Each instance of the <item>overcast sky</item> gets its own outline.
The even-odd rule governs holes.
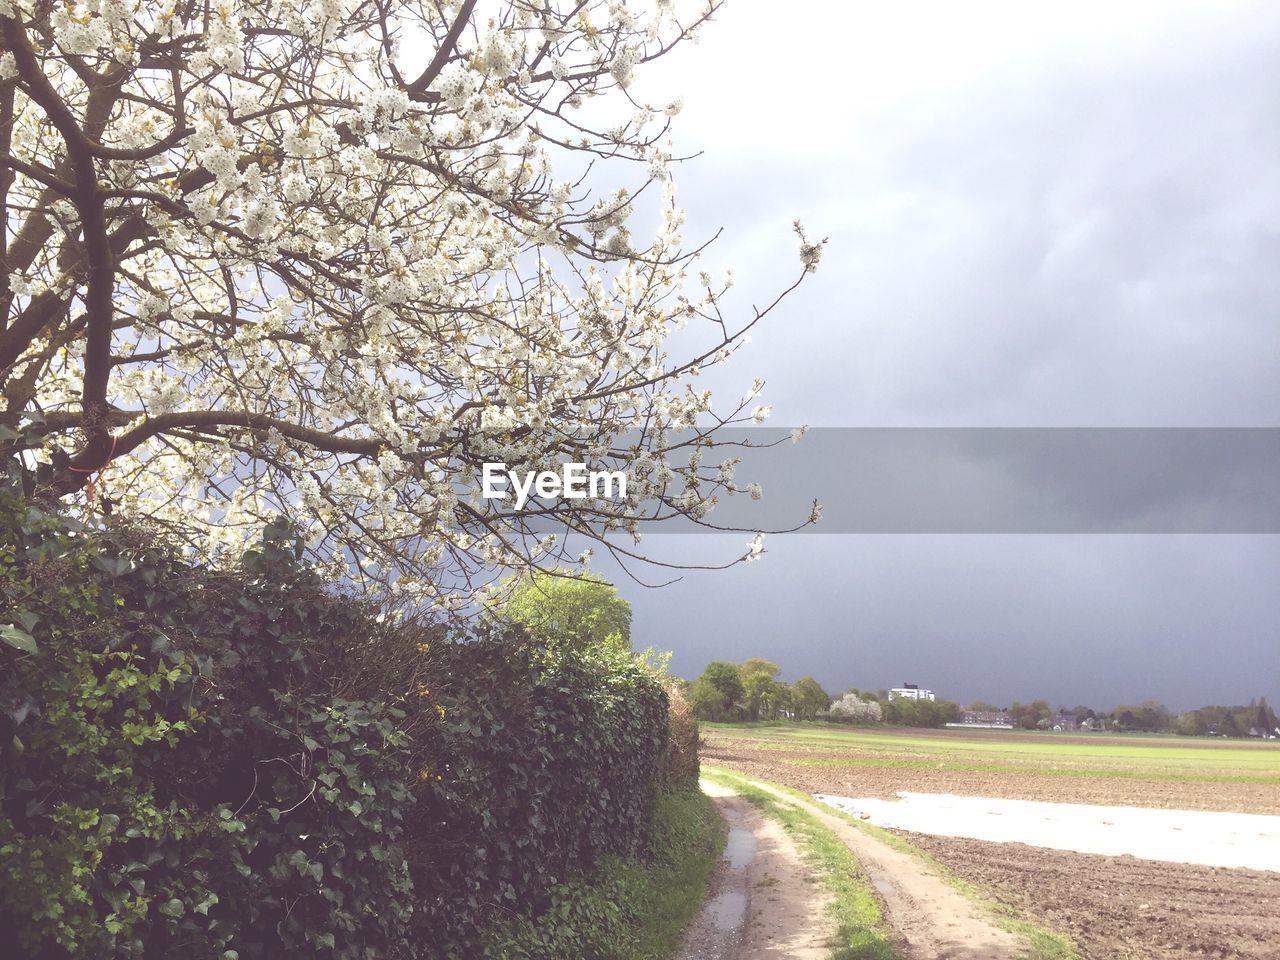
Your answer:
[[[831,240],[821,268],[757,335],[719,385],[738,388],[761,375],[778,426],[1280,426],[1280,6],[1273,3],[870,3],[732,0],[698,46],[655,68],[640,89],[654,98],[683,95],[676,145],[706,153],[678,172],[691,238],[726,228],[709,260],[735,269],[739,308],[767,299],[797,268],[793,218]],[[958,699],[1048,699],[1104,707],[1153,695],[1181,708],[1280,693],[1280,542],[1275,536],[828,536],[774,538],[762,562],[726,573],[697,574],[658,592],[619,582],[636,609],[635,642],[675,650],[675,671],[693,676],[709,659],[763,655],[781,663],[789,679],[810,672],[832,690],[916,682]],[[708,559],[735,553],[740,539],[654,537],[650,544],[664,555]]]

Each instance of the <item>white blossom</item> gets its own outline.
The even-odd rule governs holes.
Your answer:
[[[792,226],[800,241],[800,259],[806,274],[815,272],[820,261],[823,249],[828,240],[824,239],[815,243],[809,240],[801,223],[797,219]]]
[[[713,521],[712,491],[734,493],[733,464],[700,448],[686,460],[678,431],[738,417],[714,407],[705,374],[731,358],[757,316],[749,304],[732,304],[708,274],[700,290],[689,265],[673,171],[679,154],[657,109],[637,103],[629,89],[663,51],[698,31],[700,13],[676,16],[671,3],[494,4],[462,31],[438,72],[385,38],[447,36],[459,4],[363,4],[345,0],[214,0],[199,7],[117,0],[53,3],[38,34],[26,0],[0,0],[0,13],[17,15],[46,87],[15,83],[9,235],[31,223],[42,242],[9,251],[9,312],[0,326],[2,413],[45,411],[52,428],[47,444],[75,457],[88,434],[109,429],[120,451],[107,468],[120,511],[192,531],[191,548],[213,563],[237,557],[266,521],[287,509],[303,527],[310,556],[334,579],[382,577],[403,598],[454,606],[443,580],[474,581],[523,564],[588,563],[592,551],[545,535],[524,517],[501,516],[467,484],[475,464],[491,456],[525,468],[590,457],[603,462],[624,442],[634,446],[626,501],[559,505],[551,520],[603,545],[614,530],[641,540],[642,515],[678,513]],[[82,171],[107,197],[105,224],[45,181],[76,175],[61,125],[70,120],[100,152]],[[87,76],[112,76],[113,99],[105,122],[89,126]],[[89,316],[86,276],[110,283],[109,306]],[[717,338],[695,355],[674,331],[687,324]],[[0,52],[0,80],[22,79],[24,59]],[[92,366],[106,377],[105,396],[85,397],[86,374]],[[62,472],[58,494],[77,497],[83,475]],[[49,294],[56,326],[27,323]],[[802,237],[802,271],[811,271],[821,250]],[[172,70],[143,58],[147,49],[171,49]],[[91,324],[106,334],[107,351],[83,332]],[[91,250],[112,249],[112,257],[90,265]],[[86,402],[111,417],[84,416]],[[764,552],[757,537],[746,560]]]

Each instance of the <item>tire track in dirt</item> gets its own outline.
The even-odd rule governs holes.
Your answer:
[[[870,836],[813,802],[802,800],[763,783],[753,782],[754,786],[815,816],[851,850],[878,894],[886,921],[899,937],[906,960],[1014,960],[1025,952],[1026,946],[1020,938],[994,925],[979,909],[921,861]]]
[[[673,960],[826,960],[836,929],[827,909],[830,897],[813,875],[790,836],[779,823],[762,815],[752,804],[727,789],[704,781],[701,786],[715,801],[730,828],[725,853],[711,879],[705,904],[685,935]]]

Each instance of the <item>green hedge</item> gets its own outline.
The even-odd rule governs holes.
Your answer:
[[[484,921],[541,903],[540,892],[592,866],[603,855],[635,856],[644,840],[644,825],[653,798],[657,765],[666,740],[666,696],[656,677],[630,654],[608,650],[559,653],[548,663],[537,649],[498,639],[441,645],[438,661],[443,727],[439,732],[439,766],[429,771],[410,825],[417,847],[410,860],[419,903],[415,924],[424,938],[444,932],[446,944],[472,951]]]
[[[489,960],[665,960],[675,949],[687,924],[701,906],[708,880],[723,851],[726,825],[710,799],[694,785],[665,790],[655,804],[647,846],[634,859],[606,858],[592,875],[558,885],[549,892],[549,907],[536,916],[524,916],[491,929],[476,957]]]
[[[546,655],[518,637],[433,638],[384,627],[370,609],[325,587],[299,560],[301,552],[285,524],[273,525],[233,572],[194,568],[151,532],[90,528],[28,498],[31,479],[11,457],[0,462],[0,848],[0,953],[39,958],[350,958],[467,956],[495,917],[545,910],[552,889],[608,854],[633,855],[643,843],[656,769],[666,741],[666,700],[658,677],[626,653]],[[0,438],[11,450],[25,441],[6,431]]]

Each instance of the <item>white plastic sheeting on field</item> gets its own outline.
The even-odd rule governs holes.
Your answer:
[[[1280,816],[1090,805],[909,792],[899,792],[897,800],[816,795],[816,799],[880,826],[929,834],[999,842],[1017,842],[1039,847],[1107,855],[1128,855],[1151,860],[1280,871]]]

